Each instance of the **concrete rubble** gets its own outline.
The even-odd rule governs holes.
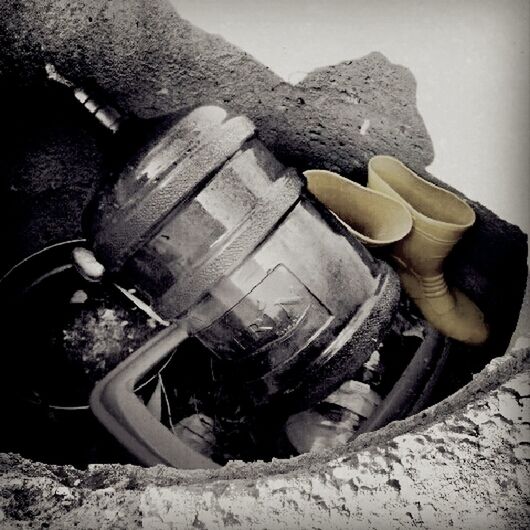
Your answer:
[[[408,69],[392,64],[379,53],[373,53],[361,59],[312,73],[297,86],[290,85],[249,55],[218,36],[206,33],[181,18],[170,4],[164,1],[122,0],[88,2],[63,0],[8,0],[0,7],[4,26],[3,49],[7,52],[0,61],[0,70],[13,84],[42,82],[44,62],[52,62],[62,74],[86,87],[96,86],[122,108],[142,117],[148,117],[203,103],[223,104],[250,117],[256,124],[265,143],[278,155],[287,155],[292,163],[298,160],[306,164],[315,158],[324,159],[328,167],[351,172],[364,166],[371,154],[383,151],[401,156],[411,167],[420,169],[432,161],[433,151],[429,136],[415,106],[415,79]],[[329,141],[329,130],[342,139],[341,143]],[[366,131],[366,120],[371,123]]]
[[[265,143],[283,161],[302,169],[312,166],[335,170],[362,183],[368,158],[380,152],[397,156],[423,176],[438,182],[424,170],[434,157],[430,139],[415,105],[415,83],[412,73],[377,53],[312,72],[300,83],[292,87],[241,50],[186,23],[165,1],[4,0],[0,6],[0,91],[7,102],[3,125],[10,131],[0,163],[0,219],[9,229],[0,234],[2,247],[10,250],[0,257],[0,270],[4,271],[17,260],[51,242],[80,236],[80,214],[104,175],[106,161],[80,108],[56,95],[45,83],[44,64],[52,61],[61,73],[88,88],[96,87],[123,110],[147,118],[201,103],[221,103],[253,118]],[[518,349],[492,361],[472,382],[431,409],[371,434],[365,434],[340,450],[266,464],[233,462],[220,470],[187,472],[161,467],[146,469],[132,466],[93,465],[86,471],[37,463],[12,454],[0,455],[0,528],[338,528],[478,528],[529,528],[530,369],[529,350]],[[456,361],[477,373],[488,360],[505,353],[521,306],[527,274],[527,236],[474,202],[479,221],[449,262],[448,279],[477,300],[496,327],[488,347],[473,355],[463,348]],[[445,385],[447,395],[461,386],[457,377]]]

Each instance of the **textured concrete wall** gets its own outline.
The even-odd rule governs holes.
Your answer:
[[[218,37],[205,33],[180,18],[171,5],[163,1],[157,2],[113,0],[74,1],[62,0],[7,0],[1,5],[4,28],[4,72],[17,82],[38,82],[42,79],[44,61],[51,61],[66,75],[85,85],[94,83],[124,109],[142,116],[152,116],[184,106],[210,102],[223,103],[255,120],[268,146],[291,159],[307,162],[314,158],[325,160],[327,166],[338,168],[349,173],[362,166],[373,153],[383,151],[400,155],[414,167],[420,169],[432,161],[433,155],[431,143],[414,103],[415,81],[409,70],[391,64],[377,53],[361,61],[345,64],[328,73],[315,73],[296,88],[288,84],[247,54]],[[370,121],[369,134],[360,133],[365,120]],[[323,77],[331,90],[322,91],[320,85]],[[329,141],[329,130],[341,141]]]

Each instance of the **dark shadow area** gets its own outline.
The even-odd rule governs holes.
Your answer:
[[[78,104],[53,87],[42,85],[23,88],[3,88],[1,94],[5,107],[4,125],[7,132],[0,161],[0,220],[6,228],[1,234],[0,271],[4,272],[21,259],[51,244],[84,236],[81,226],[82,213],[107,173],[112,145]],[[78,290],[89,291],[96,287],[73,285],[78,280],[72,277],[43,295],[45,302],[25,301],[18,309],[11,303],[2,327],[10,338],[4,345],[8,383],[1,388],[5,436],[0,450],[19,452],[33,459],[83,467],[92,462],[134,462],[134,458],[121,448],[86,408],[87,397],[96,379],[110,368],[86,375],[86,360],[59,359],[49,355],[57,349],[43,347],[42,335],[57,343],[64,339],[65,328],[56,328],[60,318],[69,320],[70,331],[75,334],[72,314],[62,314],[66,296],[72,297]],[[522,297],[517,279],[526,276],[526,249],[523,236],[477,204],[478,222],[448,261],[448,279],[472,295],[483,308],[492,326],[492,337],[485,346],[472,348],[452,341],[430,385],[430,395],[421,399],[421,409],[442,400],[463,386],[495,356],[506,350],[517,318]],[[169,426],[170,408],[182,419],[198,411],[216,419],[219,387],[212,389],[212,355],[193,340],[183,350],[193,352],[185,363],[181,358],[167,365],[165,389],[174,386],[174,400],[168,399],[159,413],[161,422]],[[296,454],[281,432],[287,416],[268,411],[251,419],[244,429],[223,427],[224,439],[216,458],[221,464],[228,458],[265,459]],[[379,389],[382,397],[388,394],[414,353],[414,347],[399,345],[399,337],[390,335],[385,347],[387,376]],[[301,169],[322,164],[321,157],[303,159],[289,152],[289,137],[277,152],[280,159]],[[91,312],[98,314],[97,304],[115,312],[117,303],[107,299],[106,294],[91,292],[90,297],[96,303]],[[346,176],[361,183],[366,182],[366,170],[353,168]],[[144,387],[143,399],[147,404],[156,388]],[[128,315],[125,319],[135,330],[142,326]],[[81,329],[87,329],[87,320],[77,314]],[[134,351],[147,334],[128,346]],[[237,439],[235,445],[228,434],[234,434]],[[57,295],[62,289],[65,293],[62,300]],[[87,338],[79,336],[77,345]],[[492,256],[492,241],[496,250]]]

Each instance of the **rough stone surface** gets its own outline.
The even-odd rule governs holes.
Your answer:
[[[424,168],[433,160],[432,146],[415,106],[413,74],[378,54],[316,71],[293,88],[237,48],[186,23],[163,1],[4,0],[0,6],[0,89],[4,103],[4,129],[8,131],[0,161],[0,219],[5,227],[0,236],[4,251],[0,257],[0,271],[48,243],[80,235],[80,214],[106,171],[102,151],[81,109],[44,84],[44,63],[51,60],[63,74],[88,87],[98,87],[124,110],[146,118],[198,103],[219,102],[253,118],[265,143],[285,161],[303,169],[311,166],[337,170],[362,183],[366,161],[374,154],[394,154],[431,181]],[[0,491],[0,527],[44,526],[101,528],[172,527],[321,528],[392,528],[402,526],[528,528],[528,403],[528,354],[504,357],[458,393],[430,410],[358,439],[338,452],[250,466],[234,463],[217,472],[185,472],[163,468],[144,469],[127,466],[93,466],[87,471],[41,465],[9,454],[2,457]],[[448,270],[450,280],[477,300],[494,326],[492,340],[484,349],[453,348],[454,377],[443,380],[437,395],[444,398],[461,384],[456,367],[472,369],[505,351],[516,322],[526,282],[526,236],[475,202],[479,220],[453,252]]]
[[[0,19],[4,25],[4,56],[0,67],[12,82],[34,83],[42,81],[45,61],[53,62],[62,73],[85,86],[98,86],[124,109],[144,118],[173,111],[180,107],[205,103],[220,103],[246,115],[256,122],[262,138],[269,148],[293,162],[308,164],[314,159],[331,169],[339,169],[349,174],[363,166],[373,153],[399,154],[406,162],[419,169],[430,163],[434,157],[431,142],[415,106],[415,79],[408,69],[391,63],[379,53],[373,53],[358,61],[352,61],[312,74],[298,86],[289,85],[246,53],[217,36],[206,33],[180,18],[170,4],[163,1],[84,0],[4,0]]]
[[[218,472],[184,473],[164,467],[145,469],[128,466],[90,466],[87,471],[36,464],[13,455],[2,455],[0,462],[0,526],[14,528],[44,527],[63,528],[231,528],[268,529],[319,528],[325,529],[366,528],[527,528],[530,523],[529,501],[530,481],[530,366],[528,350],[520,350],[492,363],[469,385],[446,401],[424,412],[422,417],[395,423],[381,432],[365,436],[372,439],[353,443],[359,447],[346,447],[342,455],[324,454],[317,458],[306,455],[286,463],[254,464],[243,468],[235,463]]]

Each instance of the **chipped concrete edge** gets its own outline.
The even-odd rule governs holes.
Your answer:
[[[394,423],[376,433],[366,435],[340,452],[302,456],[291,460],[289,472],[279,472],[282,461],[270,464],[245,464],[234,462],[217,475],[202,475],[203,480],[189,480],[198,472],[187,473],[161,466],[145,469],[134,466],[92,465],[85,471],[34,463],[14,455],[2,455],[3,476],[0,480],[0,528],[27,528],[38,525],[55,528],[270,528],[407,528],[414,526],[425,528],[527,528],[529,523],[530,460],[530,348],[513,350],[493,361],[465,387],[442,402],[406,420]]]

